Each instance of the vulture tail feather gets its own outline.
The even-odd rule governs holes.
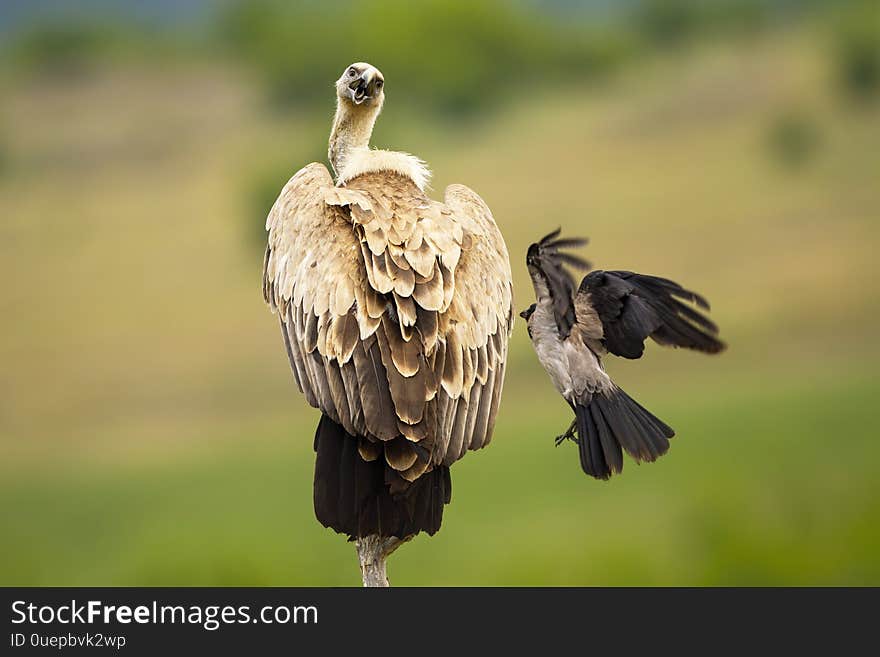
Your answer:
[[[431,535],[438,531],[442,522],[443,507],[451,500],[451,479],[448,467],[438,465],[410,483],[390,471],[383,457],[367,462],[360,455],[357,448],[358,438],[346,432],[344,428],[325,414],[322,414],[315,436],[314,446],[316,453],[314,484],[314,507],[316,516],[321,524],[353,539],[370,535],[404,538],[424,531]],[[403,490],[391,490],[389,479]]]

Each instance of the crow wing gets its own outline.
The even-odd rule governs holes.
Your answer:
[[[566,266],[586,270],[590,269],[590,264],[578,256],[562,251],[562,249],[586,245],[587,240],[580,238],[559,238],[560,228],[543,237],[539,242],[531,244],[527,252],[526,262],[532,276],[536,294],[539,299],[544,295],[549,295],[558,334],[562,339],[566,339],[577,320],[573,301],[575,289],[575,281]]]
[[[668,279],[625,271],[606,271],[598,270],[589,273],[581,282],[575,301],[579,319],[586,315],[598,317],[601,324],[601,335],[594,334],[589,337],[600,339],[609,352],[626,358],[637,359],[643,354],[645,340],[649,337],[661,345],[687,348],[712,354],[722,351],[726,346],[717,338],[718,326],[697,309],[709,310],[709,305],[705,298]]]

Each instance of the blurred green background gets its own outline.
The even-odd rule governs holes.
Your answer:
[[[650,347],[644,360],[609,365],[620,385],[678,430],[670,453],[655,465],[626,464],[623,475],[604,483],[581,474],[574,445],[552,446],[570,414],[542,372],[518,322],[494,441],[453,467],[454,494],[438,536],[419,537],[393,555],[388,572],[395,585],[647,585],[880,584],[880,448],[876,419],[880,286],[875,258],[880,230],[880,13],[876,2],[672,1],[370,2],[19,1],[0,4],[0,322],[0,583],[7,585],[359,585],[354,547],[314,521],[311,505],[312,437],[317,415],[295,390],[276,325],[260,297],[264,216],[285,180],[309,160],[324,160],[336,77],[350,61],[369,60],[387,76],[387,101],[373,143],[416,153],[433,165],[436,196],[452,181],[473,186],[491,206],[511,249],[518,309],[532,297],[522,258],[528,243],[557,226],[592,239],[586,254],[598,267],[634,269],[675,278],[707,295],[730,349],[717,358]]]

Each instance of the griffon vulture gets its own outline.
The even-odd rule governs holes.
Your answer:
[[[575,282],[565,265],[588,270],[590,263],[561,249],[587,244],[583,239],[560,239],[558,230],[529,246],[526,261],[537,301],[520,314],[527,322],[529,335],[539,359],[557,389],[575,412],[575,420],[565,433],[557,438],[557,445],[567,438],[573,439],[576,427],[581,467],[590,476],[605,480],[623,469],[623,450],[637,461],[654,461],[668,450],[674,431],[615,385],[604,369],[601,359],[609,353],[631,359],[641,358],[647,337],[662,345],[687,348],[710,354],[720,353],[726,347],[717,337],[718,327],[689,303],[707,311],[710,305],[703,297],[667,279],[625,271],[593,271],[586,275],[575,292]]]
[[[433,534],[440,528],[443,510],[451,495],[450,466],[471,450],[481,449],[490,441],[502,391],[512,318],[511,272],[506,245],[486,203],[464,185],[449,185],[441,203],[425,194],[430,172],[421,160],[406,153],[370,149],[370,136],[385,99],[384,75],[366,62],[347,66],[336,83],[337,108],[327,151],[336,178],[320,163],[311,163],[296,173],[285,185],[267,217],[268,242],[263,269],[263,297],[280,319],[281,333],[294,377],[307,402],[322,412],[315,435],[314,508],[319,522],[355,540],[386,541],[386,554],[396,543],[422,531]]]

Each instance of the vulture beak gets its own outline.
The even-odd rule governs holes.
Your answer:
[[[368,69],[360,77],[349,84],[349,88],[351,93],[351,98],[354,103],[359,105],[368,99],[372,97],[375,92],[375,81],[373,71]]]

